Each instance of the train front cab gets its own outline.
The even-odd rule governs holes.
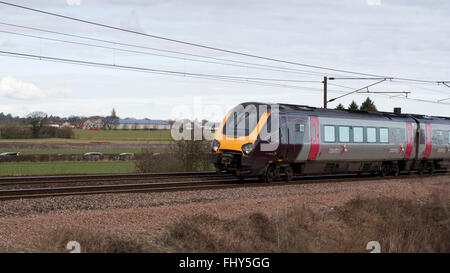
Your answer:
[[[262,130],[267,130],[267,124],[270,124],[271,118],[270,111],[264,111],[256,110],[257,122],[253,127],[248,120],[252,114],[251,110],[245,109],[245,111],[233,109],[226,116],[215,135],[212,145],[211,161],[215,164],[216,171],[221,172],[234,174],[240,178],[261,176],[265,173],[267,163],[276,160],[276,151],[261,151],[261,144],[266,143],[260,140],[260,135]],[[243,122],[246,124],[245,129],[238,129],[238,124]],[[227,124],[234,124],[234,126],[227,126]]]

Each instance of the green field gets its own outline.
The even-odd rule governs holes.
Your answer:
[[[82,130],[78,129],[73,131],[75,134],[74,139],[81,140],[109,141],[171,141],[171,134],[170,130],[97,130],[99,131],[91,130]]]
[[[21,155],[31,155],[54,154],[70,154],[74,155],[83,154],[89,152],[100,152],[104,154],[113,154],[128,153],[132,153],[137,154],[142,153],[142,149],[47,149],[45,150],[20,150]],[[157,152],[161,153],[166,151],[163,149],[151,149],[151,152],[157,153]],[[8,152],[0,149],[0,153],[4,152]]]
[[[14,176],[37,175],[50,175],[73,174],[97,174],[120,173],[131,173],[135,172],[135,168],[134,161],[121,161],[115,162],[112,162],[6,162],[0,163],[0,176]]]
[[[135,142],[142,143],[140,142],[157,143],[169,143],[172,139],[170,130],[97,130],[88,130],[74,129],[74,137],[70,139],[58,138],[47,138],[25,139],[0,139],[0,142],[8,142],[12,141],[23,142],[29,142],[31,141],[39,143],[44,142],[61,142],[65,143],[70,142],[124,142],[130,143]]]

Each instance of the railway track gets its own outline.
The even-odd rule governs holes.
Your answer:
[[[254,187],[277,186],[312,183],[348,182],[352,182],[365,180],[372,181],[390,179],[387,177],[382,177],[350,175],[343,175],[335,176],[329,175],[327,176],[308,176],[296,177],[290,182],[284,182],[262,183],[257,180],[250,180],[243,182],[233,178],[208,180],[184,181],[172,181],[143,183],[121,184],[97,185],[70,186],[56,187],[29,188],[0,190],[0,200],[22,199],[61,196],[97,194],[114,193],[162,192],[171,191],[200,190],[241,187]],[[427,177],[431,175],[403,175],[393,178],[398,179],[407,179],[417,177]],[[174,177],[189,176],[188,173],[178,173],[178,175],[172,174]],[[153,177],[161,177],[161,174],[146,174]],[[447,173],[435,174],[435,176],[449,175]],[[207,173],[201,173],[206,177]],[[190,174],[195,176],[195,173]]]
[[[208,171],[204,171],[202,172],[182,172],[160,173],[125,174],[110,174],[88,175],[74,175],[52,176],[36,176],[14,177],[0,177],[0,187],[8,187],[47,184],[45,185],[66,184],[75,184],[79,183],[88,184],[92,184],[109,182],[111,183],[127,181],[159,181],[169,179],[209,179],[229,177],[232,176],[217,175],[216,172]]]

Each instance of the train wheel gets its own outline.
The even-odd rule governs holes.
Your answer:
[[[392,168],[392,174],[395,176],[399,176],[400,174],[400,167],[397,165],[393,165]]]
[[[390,171],[389,165],[385,164],[384,163],[381,167],[380,174],[382,177],[385,177],[389,175]]]
[[[292,180],[293,174],[293,169],[290,167],[288,167],[285,169],[286,181],[290,182]]]
[[[274,167],[270,166],[269,166],[266,171],[264,178],[265,182],[268,182],[269,183],[274,181],[275,175],[275,171]]]

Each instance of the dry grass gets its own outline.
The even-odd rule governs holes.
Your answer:
[[[201,215],[184,219],[169,228],[164,240],[171,251],[182,252],[367,252],[366,246],[369,241],[380,241],[382,252],[450,252],[450,219],[448,195],[435,195],[421,202],[417,202],[388,198],[366,199],[357,198],[342,206],[329,211],[314,212],[305,208],[298,208],[292,211],[270,218],[263,214],[257,213],[231,220],[222,220],[210,215]]]
[[[302,207],[270,217],[262,213],[256,213],[233,219],[221,219],[211,215],[203,214],[184,218],[166,228],[164,232],[157,234],[152,247],[143,240],[146,236],[124,238],[117,236],[100,234],[79,230],[59,230],[47,236],[37,244],[37,250],[49,252],[67,252],[64,245],[71,240],[77,240],[84,247],[83,252],[368,252],[365,247],[369,241],[380,241],[382,252],[450,252],[450,220],[448,192],[445,193],[435,194],[424,200],[415,201],[386,198],[367,199],[357,198],[348,202],[343,206],[320,211],[313,211]]]
[[[66,248],[68,242],[75,241],[80,244],[82,253],[131,253],[154,252],[156,251],[149,243],[144,241],[141,237],[112,235],[80,229],[57,229],[44,237],[31,247],[38,252],[70,252]]]
[[[355,239],[347,243],[347,250],[353,251],[357,251],[357,247],[363,243],[372,240],[378,240],[381,244],[381,248],[386,252],[450,252],[450,217],[448,193],[440,193],[433,195],[426,200],[418,201],[408,201],[389,198],[364,200],[359,198],[348,202],[344,207],[337,209],[337,215],[342,222],[350,229],[352,237]]]

